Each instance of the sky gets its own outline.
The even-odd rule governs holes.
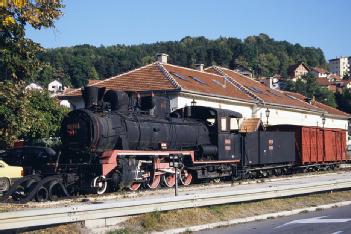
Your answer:
[[[284,40],[304,46],[311,46],[321,48],[324,52],[326,60],[340,56],[351,56],[351,0],[215,0],[177,0],[173,1],[161,0],[130,0],[126,1],[116,0],[95,1],[91,0],[64,0],[65,7],[63,11],[64,15],[56,22],[54,29],[36,30],[27,27],[27,36],[39,43],[46,48],[52,48],[85,44],[90,44],[96,46],[122,44],[132,45],[144,43],[151,43],[161,41],[174,41],[179,40],[186,36],[204,36],[210,39],[215,39],[219,37],[234,37],[243,39],[248,36],[264,33],[277,40]]]

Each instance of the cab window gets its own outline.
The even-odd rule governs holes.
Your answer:
[[[214,126],[216,121],[215,122],[215,118],[207,118],[206,120],[206,124],[209,126]]]
[[[227,118],[225,117],[221,117],[221,131],[228,131],[227,120]]]
[[[238,130],[239,128],[239,122],[237,118],[230,118],[230,130]]]

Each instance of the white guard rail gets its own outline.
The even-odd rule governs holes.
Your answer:
[[[274,198],[304,194],[334,190],[351,188],[351,179],[340,179],[332,181],[293,185],[288,185],[259,189],[253,189],[241,191],[235,191],[235,185],[232,191],[218,192],[196,195],[185,195],[174,197],[166,197],[154,199],[144,199],[124,201],[107,201],[96,204],[80,204],[59,208],[53,208],[35,209],[0,213],[0,230],[14,229],[39,226],[85,221],[89,221],[134,215],[156,211],[161,211],[221,204],[241,202]]]

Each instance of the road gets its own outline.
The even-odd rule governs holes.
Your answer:
[[[197,233],[208,234],[214,233],[219,234],[254,234],[252,233],[267,234],[281,233],[288,234],[306,234],[304,233],[313,234],[344,234],[351,233],[351,206],[344,206],[344,207],[328,209],[309,213],[305,213],[291,216],[248,223],[202,231]]]

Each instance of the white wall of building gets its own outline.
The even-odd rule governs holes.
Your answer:
[[[178,97],[174,97],[171,102],[171,108],[177,109],[186,106],[191,106],[191,102],[194,100],[196,101],[196,105],[214,107],[214,108],[227,109],[239,112],[243,115],[243,118],[260,118],[265,125],[267,122],[266,111],[267,107],[245,104],[224,102],[222,103],[216,100],[202,99],[199,97],[194,98],[188,97],[180,96]],[[288,124],[293,125],[314,126],[323,127],[321,115],[320,113],[314,113],[316,114],[291,109],[291,110],[268,106],[270,113],[268,120],[268,125],[277,125]],[[340,119],[334,117],[332,118],[326,116],[326,119],[324,127],[327,128],[338,128],[348,130],[348,120]]]
[[[63,87],[62,83],[56,80],[53,81],[48,84],[48,89],[50,92],[54,92],[55,93],[61,91],[63,91]]]
[[[331,73],[334,73],[340,76],[341,77],[343,77],[345,74],[350,72],[350,65],[348,57],[340,57],[340,58],[329,60],[329,69]]]
[[[304,112],[299,112],[295,110],[284,110],[279,108],[269,107],[270,113],[268,120],[268,125],[279,125],[284,124],[299,125],[308,126],[323,127],[322,119],[321,114],[317,113],[315,114]],[[348,130],[348,121],[343,119],[331,118],[326,115],[326,120],[324,126],[326,128],[338,128]],[[267,121],[267,118],[265,112],[267,108],[266,107],[258,108],[257,117],[261,118],[265,125]]]

